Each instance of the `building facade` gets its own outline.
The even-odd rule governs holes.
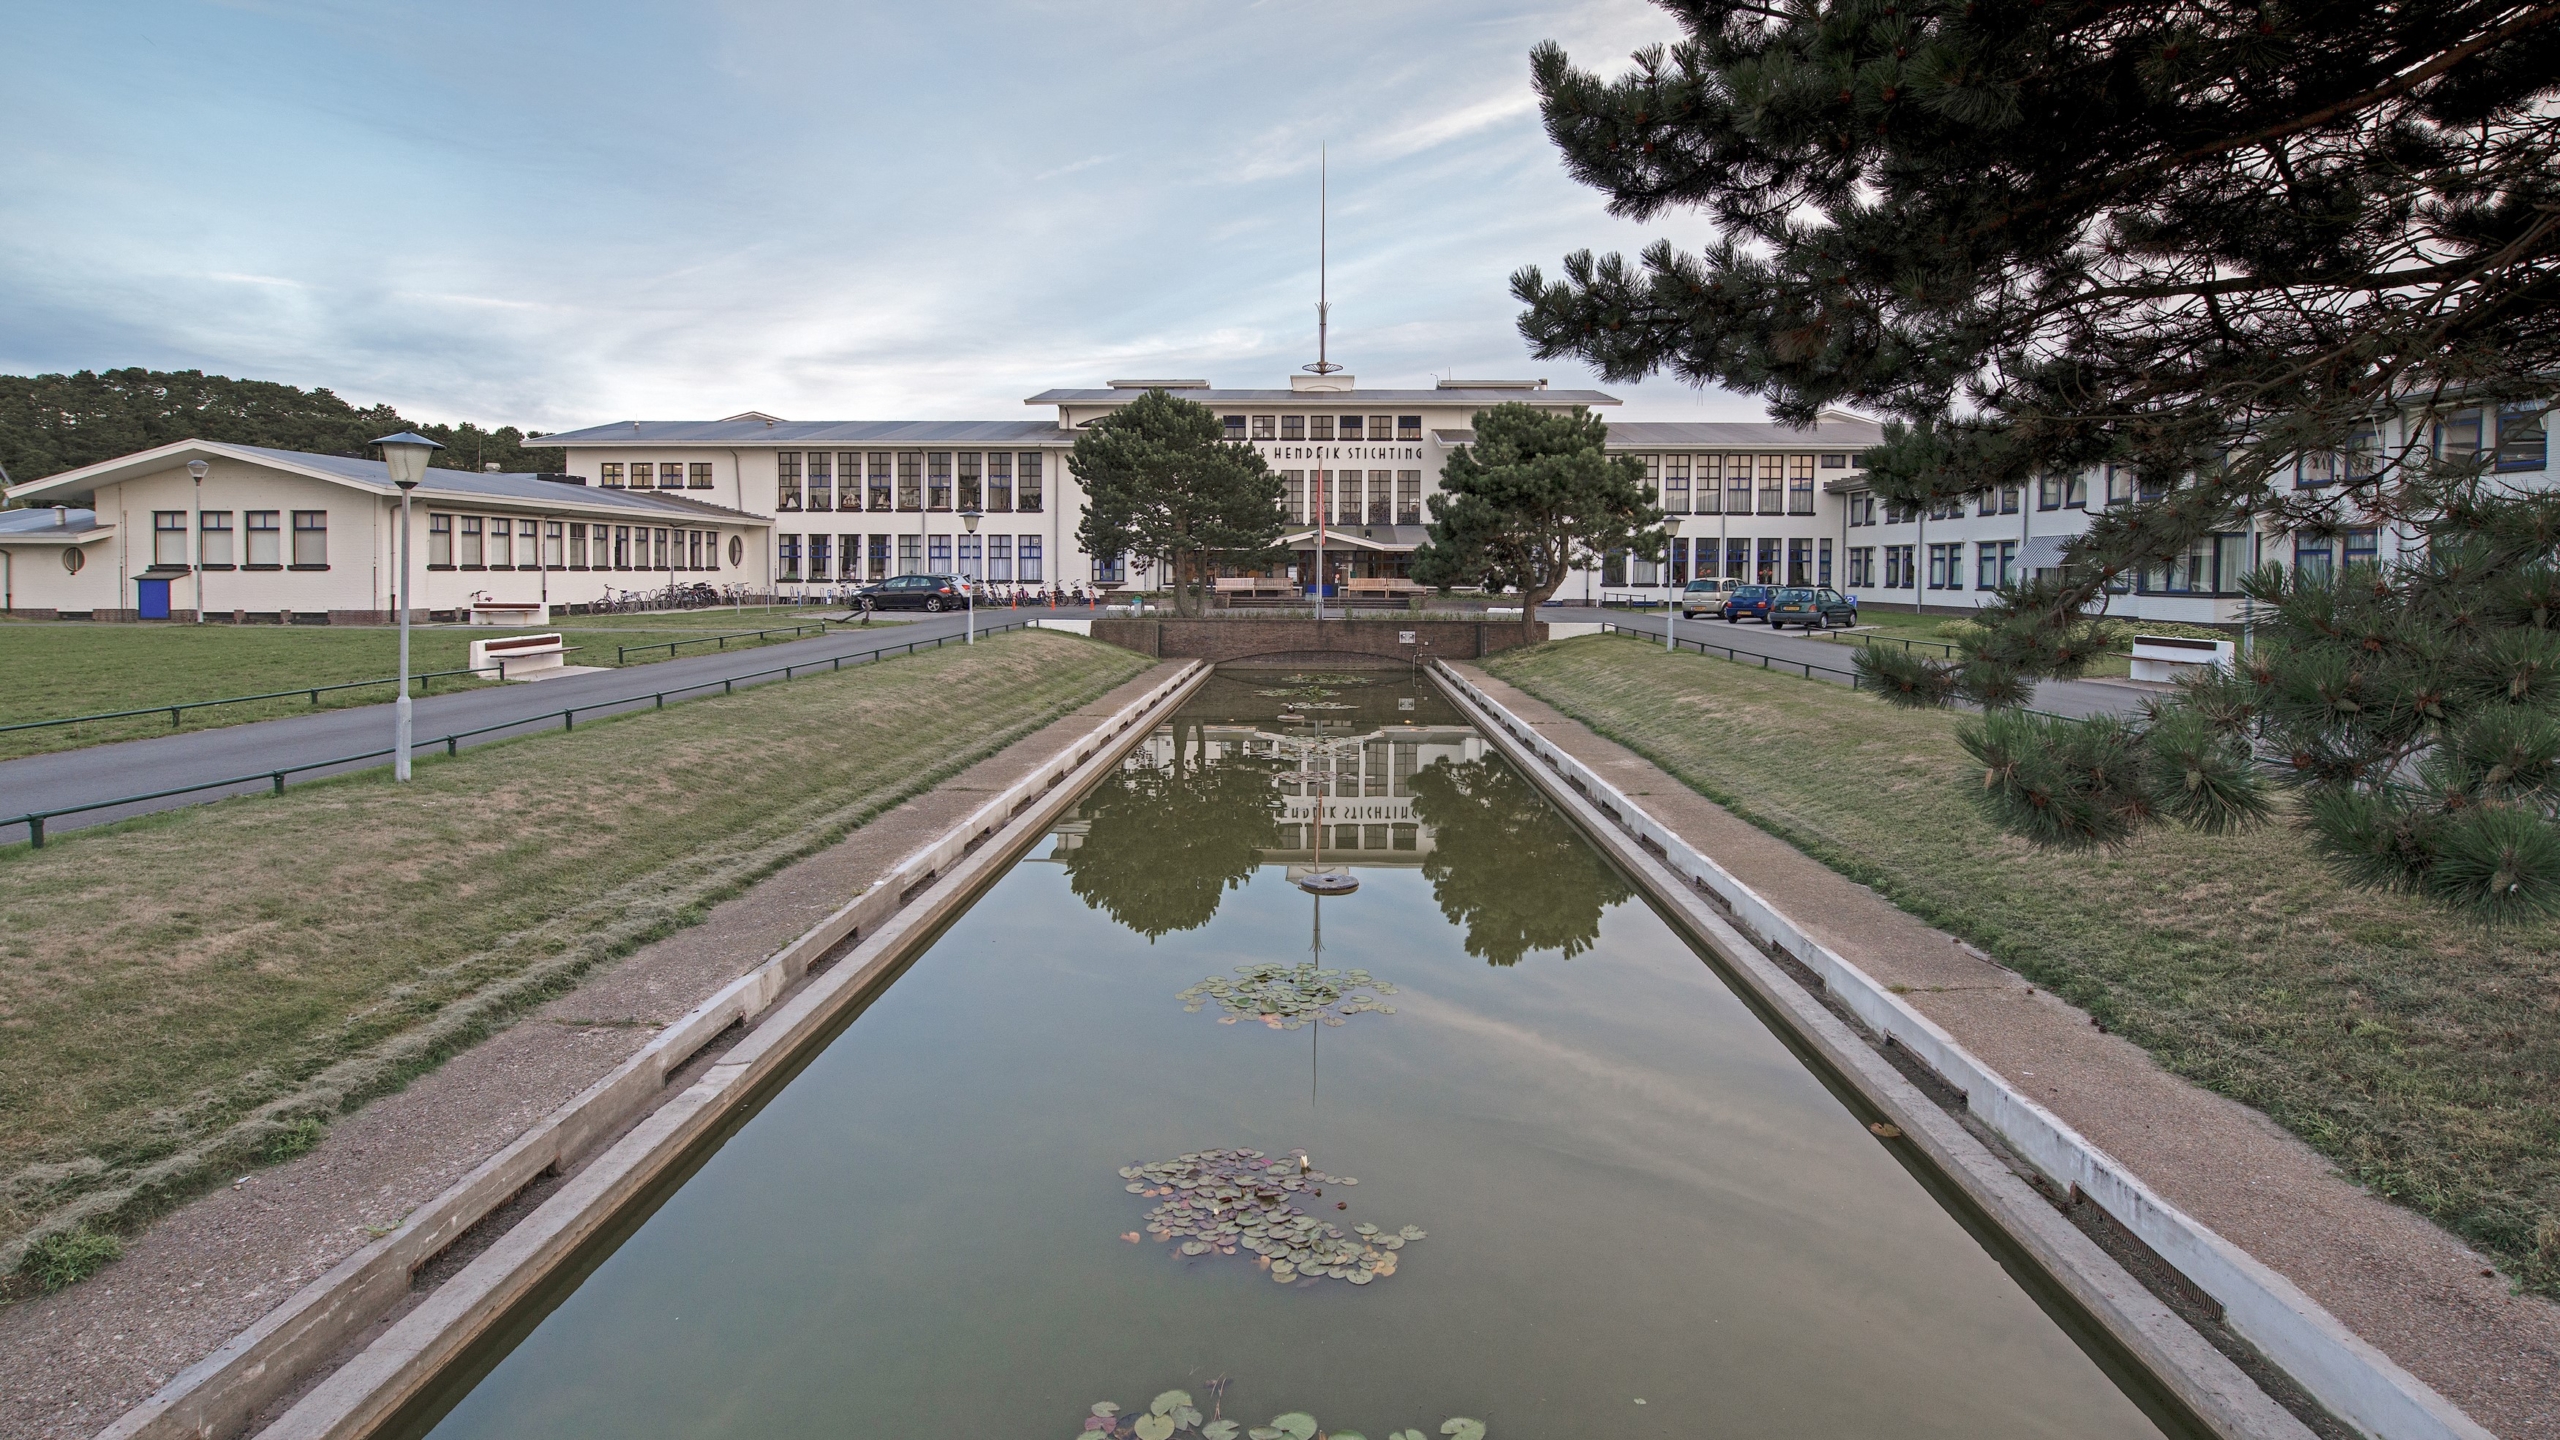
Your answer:
[[[1361,389],[1350,375],[1297,375],[1282,389],[1220,389],[1200,380],[1119,380],[1100,388],[1047,390],[1025,401],[1052,414],[1032,421],[794,422],[754,413],[708,422],[627,421],[542,437],[542,444],[566,448],[568,470],[599,491],[709,492],[711,500],[770,520],[776,585],[812,596],[901,574],[956,573],[1002,586],[1145,588],[1151,578],[1128,557],[1088,555],[1076,540],[1083,495],[1068,458],[1077,432],[1152,389],[1164,389],[1216,412],[1228,439],[1253,445],[1282,480],[1288,558],[1264,568],[1269,577],[1314,585],[1320,534],[1327,593],[1349,581],[1407,576],[1449,453],[1472,440],[1473,416],[1505,401],[1572,413],[1619,404],[1603,392],[1550,390],[1540,381],[1449,381],[1431,389]],[[1838,495],[1822,484],[1854,475],[1855,454],[1880,438],[1873,422],[1837,412],[1806,431],[1770,425],[1628,424],[1611,427],[1612,452],[1643,455],[1678,523],[1668,561],[1617,563],[1574,578],[1561,595],[1592,599],[1700,571],[1835,584],[1841,563]],[[975,534],[960,519],[973,510],[981,517]]]
[[[285,619],[380,624],[396,615],[400,504],[383,462],[188,440],[14,486],[10,526],[0,526],[0,588],[12,613],[100,619]],[[534,613],[700,583],[760,594],[771,590],[769,522],[697,494],[596,490],[569,477],[431,469],[412,497],[410,542],[416,618],[458,616],[482,606]]]

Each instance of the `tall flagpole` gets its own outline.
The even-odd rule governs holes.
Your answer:
[[[1343,368],[1329,360],[1327,351],[1329,322],[1328,257],[1329,203],[1329,146],[1320,150],[1319,260],[1319,360],[1302,368],[1321,377]],[[1320,467],[1314,471],[1317,532],[1316,537],[1314,590],[1315,618],[1320,622],[1324,617],[1324,588],[1326,577],[1326,543],[1329,514],[1329,473]]]

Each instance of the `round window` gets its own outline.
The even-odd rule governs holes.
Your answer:
[[[743,562],[744,549],[742,537],[733,535],[729,538],[727,550],[729,564],[733,567],[740,566]]]
[[[81,548],[74,546],[66,546],[62,552],[62,562],[67,572],[77,574],[85,565],[85,553]]]

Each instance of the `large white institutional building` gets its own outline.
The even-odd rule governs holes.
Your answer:
[[[1275,389],[1220,389],[1203,380],[1125,380],[1028,396],[1031,418],[981,421],[790,421],[754,412],[713,421],[620,421],[540,438],[567,453],[566,474],[542,476],[432,470],[415,503],[416,608],[440,615],[482,605],[570,605],[692,582],[816,598],[898,574],[962,573],[1000,586],[1143,589],[1152,578],[1124,557],[1086,555],[1075,540],[1083,497],[1069,458],[1078,430],[1157,387],[1209,407],[1230,439],[1255,446],[1284,481],[1287,558],[1266,568],[1271,577],[1313,583],[1318,524],[1325,530],[1325,585],[1407,574],[1446,460],[1484,408],[1509,401],[1566,412],[1616,407],[1614,396],[1531,381],[1448,381],[1429,389],[1361,389],[1349,375],[1295,375]],[[1996,489],[1920,512],[1882,502],[1857,462],[1881,431],[1866,418],[1834,410],[1806,429],[1751,423],[1622,422],[1609,426],[1610,451],[1640,457],[1673,531],[1663,563],[1615,560],[1564,585],[1561,601],[1654,598],[1694,577],[1839,587],[1871,605],[1961,612],[1981,606],[2000,585],[2053,565],[2096,510],[2137,499],[2130,476],[2109,470]],[[0,519],[0,605],[21,612],[127,619],[245,614],[379,621],[393,607],[397,503],[379,462],[188,441],[16,486],[13,501],[48,509]],[[2320,570],[2397,556],[2405,537],[2377,524],[2326,537],[2237,528],[2125,583],[2108,609],[2133,618],[2225,625],[2239,621],[2238,577],[2263,562]],[[2378,424],[2371,444],[2483,459],[2497,480],[2532,488],[2552,483],[2542,413],[2526,407]],[[2342,478],[2335,456],[2300,463],[2293,481],[2313,491]]]

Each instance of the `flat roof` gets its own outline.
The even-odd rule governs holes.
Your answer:
[[[801,422],[732,419],[712,421],[625,421],[528,438],[528,448],[668,447],[685,446],[767,446],[784,447],[844,445],[1070,445],[1074,435],[1050,421],[867,421]]]
[[[1303,405],[1321,408],[1380,405],[1442,406],[1489,406],[1509,402],[1588,407],[1615,406],[1623,402],[1603,392],[1583,390],[1556,390],[1505,387],[1489,388],[1307,390],[1280,389],[1184,390],[1179,397],[1205,404],[1238,404]],[[1125,404],[1135,397],[1129,390],[1105,389],[1051,389],[1027,398],[1025,405]]]

